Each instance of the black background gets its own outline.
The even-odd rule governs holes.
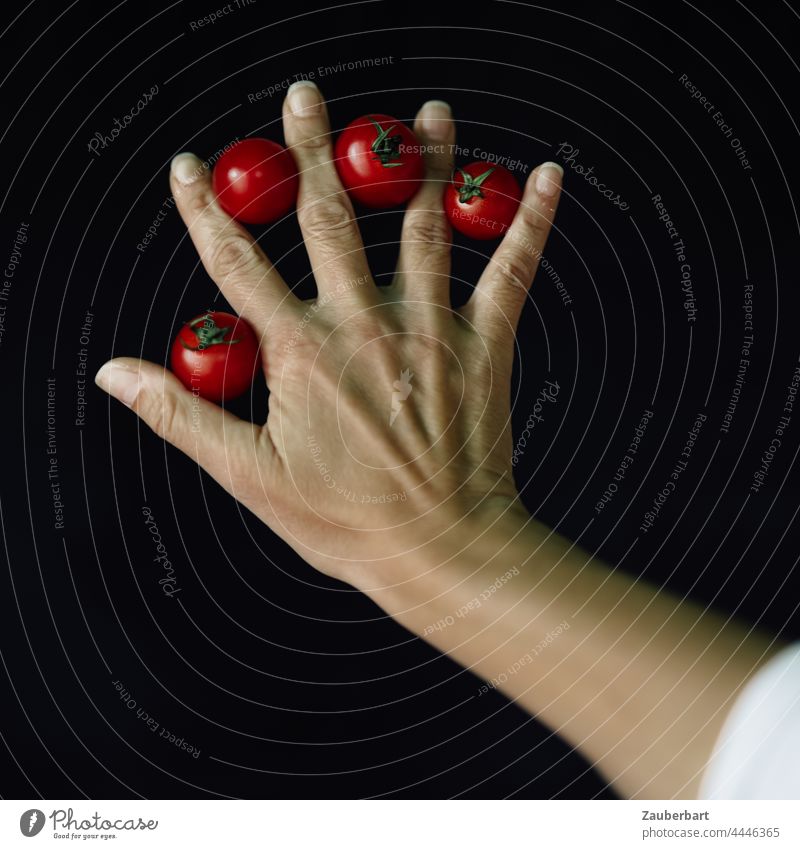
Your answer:
[[[205,158],[237,136],[266,135],[281,140],[281,93],[250,104],[248,94],[326,65],[389,55],[391,64],[319,77],[335,130],[366,111],[387,112],[409,122],[424,99],[443,98],[453,104],[461,145],[503,153],[535,166],[565,143],[630,205],[622,211],[571,169],[546,256],[572,298],[565,307],[551,277],[540,271],[522,322],[514,415],[519,432],[546,377],[563,387],[517,469],[526,502],[537,516],[612,564],[796,638],[799,405],[759,493],[748,491],[778,421],[800,351],[796,325],[798,220],[793,194],[797,161],[798,15],[789,3],[482,3],[477,13],[462,4],[356,3],[319,10],[258,0],[195,32],[189,23],[216,10],[209,4],[30,4],[12,16],[0,43],[9,73],[4,82],[3,197],[0,254],[4,268],[21,221],[30,225],[7,303],[0,356],[3,370],[0,611],[2,626],[0,792],[5,797],[352,797],[373,796],[588,797],[611,794],[595,772],[545,729],[494,691],[477,699],[478,680],[389,620],[363,596],[313,571],[191,463],[90,384],[84,427],[75,426],[78,354],[85,312],[96,315],[88,347],[90,376],[111,355],[138,355],[163,363],[179,321],[201,312],[216,296],[173,208],[144,253],[136,247],[168,198],[168,160],[186,148]],[[314,292],[296,221],[260,231],[269,255],[308,298]],[[374,274],[387,275],[394,263],[401,210],[362,221]],[[743,286],[752,283],[756,340],[730,433],[719,428],[735,384],[743,329]],[[698,315],[690,325],[671,244],[650,198],[660,193],[686,245]],[[639,531],[643,515],[666,483],[698,412],[708,415],[687,468],[650,531]],[[56,440],[66,528],[55,529],[48,474],[47,377],[56,377]],[[464,300],[493,247],[455,236],[454,298]],[[594,511],[646,407],[655,412],[634,464],[602,514]],[[172,600],[162,594],[142,506],[150,506],[182,589]],[[724,133],[678,80],[683,73],[709,98],[746,150],[751,170],[744,170]],[[86,149],[95,132],[105,133],[155,84],[159,94],[98,157]],[[149,731],[137,708],[201,751],[197,760]],[[263,420],[266,390],[261,384],[235,410]],[[137,707],[122,703],[113,682],[121,681]]]

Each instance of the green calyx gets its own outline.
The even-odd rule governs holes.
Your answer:
[[[182,346],[188,350],[201,351],[214,345],[230,345],[238,343],[239,339],[227,340],[223,337],[232,329],[228,327],[221,328],[216,325],[210,310],[206,314],[188,322],[188,326],[194,333],[199,343],[194,347],[189,345],[181,338]]]
[[[383,167],[400,167],[404,163],[395,160],[400,158],[399,146],[402,141],[402,136],[398,134],[393,136],[389,135],[394,128],[395,124],[384,130],[379,123],[370,117],[370,121],[375,127],[377,135],[371,146],[372,151]]]
[[[477,177],[473,177],[458,167],[456,170],[461,174],[463,181],[462,185],[456,187],[459,197],[458,199],[460,203],[466,204],[474,197],[484,197],[481,187],[484,181],[492,174],[495,169],[491,168]],[[453,177],[455,177],[455,171]]]

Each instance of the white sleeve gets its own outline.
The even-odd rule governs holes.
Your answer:
[[[800,799],[800,642],[781,650],[755,674],[738,695],[723,727],[701,781],[700,798],[713,799]]]

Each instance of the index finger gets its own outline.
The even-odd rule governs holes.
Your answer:
[[[274,314],[287,300],[295,300],[279,273],[247,230],[221,209],[213,191],[209,169],[192,153],[181,153],[172,160],[170,183],[177,207],[204,266],[227,300],[259,333],[263,333]]]

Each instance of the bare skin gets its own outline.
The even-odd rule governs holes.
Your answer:
[[[515,330],[550,229],[561,189],[561,168],[548,162],[530,174],[518,214],[462,309],[450,307],[450,233],[440,199],[453,165],[454,126],[448,106],[436,100],[422,106],[413,129],[428,147],[426,180],[405,211],[397,272],[390,286],[375,286],[352,209],[334,168],[327,111],[317,87],[305,82],[291,87],[284,105],[284,132],[301,174],[298,216],[319,293],[312,303],[298,300],[249,234],[217,206],[207,172],[191,153],[175,157],[170,179],[176,203],[205,267],[229,303],[261,335],[264,369],[271,395],[265,425],[248,423],[210,403],[196,400],[170,373],[151,363],[121,357],[101,367],[96,383],[127,405],[158,434],[192,457],[215,479],[315,567],[366,592],[398,621],[498,687],[579,749],[623,795],[651,798],[693,797],[722,722],[739,688],[776,648],[769,638],[608,568],[531,518],[520,503],[513,480],[509,398]]]

